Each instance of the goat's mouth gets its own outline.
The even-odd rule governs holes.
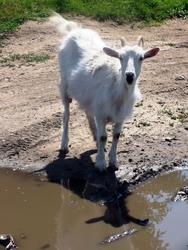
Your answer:
[[[128,85],[133,85],[133,81],[127,81]]]
[[[133,86],[135,81],[134,80],[132,81],[127,81],[127,79],[125,79],[125,85],[128,87],[132,87]]]

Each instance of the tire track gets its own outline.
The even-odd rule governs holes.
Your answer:
[[[34,124],[31,125],[25,128],[10,134],[7,137],[0,139],[0,150],[1,154],[0,158],[2,159],[4,158],[8,158],[19,154],[24,151],[26,151],[35,147],[40,144],[44,144],[46,141],[48,137],[49,140],[49,134],[50,134],[59,129],[60,129],[61,125],[61,116],[62,118],[61,112],[56,112],[58,113],[53,114],[51,118],[52,119],[46,119],[38,123]]]

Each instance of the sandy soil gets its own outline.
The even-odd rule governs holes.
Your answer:
[[[159,55],[144,63],[140,81],[140,87],[143,99],[135,108],[133,118],[125,123],[118,147],[119,167],[117,174],[120,178],[134,184],[144,180],[161,172],[180,166],[186,167],[188,158],[187,152],[188,146],[188,43],[188,22],[184,20],[171,20],[159,26],[139,28],[135,25],[123,25],[119,26],[113,23],[102,23],[81,17],[76,19],[85,26],[98,31],[108,44],[120,46],[119,38],[125,36],[128,41],[133,41],[141,34],[145,40],[145,47],[159,46],[161,50]],[[9,55],[33,53],[37,55],[44,54],[50,55],[50,59],[45,62],[37,62],[27,63],[23,60],[10,61],[1,63],[0,75],[0,166],[33,171],[46,166],[54,166],[58,160],[58,151],[60,143],[62,108],[57,86],[59,77],[59,71],[57,61],[57,51],[60,38],[56,31],[52,29],[48,22],[27,22],[16,32],[1,42],[0,52],[3,59]],[[77,104],[73,103],[71,109],[70,138],[70,151],[66,159],[61,162],[62,167],[67,163],[76,169],[81,166],[90,168],[95,158],[95,144],[92,140],[85,115],[79,108]],[[112,136],[109,136],[107,149],[108,151]],[[184,76],[182,80],[178,80],[180,76]],[[108,131],[109,135],[111,128],[109,125]]]

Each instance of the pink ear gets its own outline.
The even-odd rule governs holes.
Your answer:
[[[104,47],[103,50],[106,54],[112,57],[119,58],[120,60],[120,54],[116,51],[110,48],[106,47]]]
[[[154,56],[158,53],[160,49],[158,48],[154,48],[152,49],[151,49],[146,52],[145,51],[144,58],[144,59],[149,58]]]

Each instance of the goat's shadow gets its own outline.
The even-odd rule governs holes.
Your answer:
[[[97,151],[91,150],[87,151],[80,155],[80,158],[65,158],[62,154],[55,160],[50,163],[41,170],[46,172],[48,180],[59,184],[75,193],[80,197],[102,205],[106,206],[105,214],[97,218],[93,218],[86,221],[87,224],[103,221],[110,224],[115,227],[118,227],[124,224],[131,222],[138,224],[143,226],[147,224],[148,220],[142,220],[135,218],[130,215],[126,205],[126,197],[130,194],[128,191],[128,183],[124,182],[120,182],[117,178],[114,169],[109,168],[104,172],[99,172],[94,166],[91,156],[93,154]]]

